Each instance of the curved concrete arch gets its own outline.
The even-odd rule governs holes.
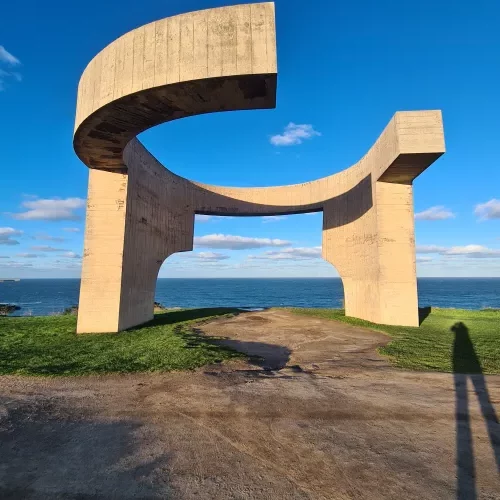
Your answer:
[[[257,188],[237,188],[216,186],[190,181],[171,172],[158,162],[136,138],[139,133],[157,124],[202,113],[275,107],[277,77],[274,3],[263,3],[220,8],[180,15],[154,22],[126,34],[106,47],[86,67],[79,84],[74,140],[75,152],[90,169],[85,244],[78,324],[78,333],[119,331],[152,319],[156,278],[162,262],[173,253],[192,250],[195,213],[234,216],[290,214],[323,211],[323,257],[337,268],[343,280],[347,314],[380,323],[418,325],[418,309],[416,289],[412,181],[444,152],[444,138],[440,111],[397,112],[364,158],[346,170],[318,180],[294,185]]]

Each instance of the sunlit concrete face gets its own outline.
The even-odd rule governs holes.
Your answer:
[[[84,254],[77,331],[81,333],[116,332],[141,324],[153,318],[154,293],[158,272],[164,260],[173,253],[193,250],[194,214],[234,215],[273,215],[323,211],[323,257],[337,268],[344,285],[346,314],[378,323],[418,326],[412,181],[445,151],[441,113],[437,111],[397,112],[373,146],[359,162],[340,173],[304,184],[264,188],[227,188],[197,183],[175,175],[158,162],[136,138],[139,133],[160,123],[198,114],[222,111],[275,108],[277,72],[274,3],[261,3],[213,9],[181,15],[157,21],[128,33],[109,45],[90,62],[79,83],[74,143],[75,152],[90,169]]]

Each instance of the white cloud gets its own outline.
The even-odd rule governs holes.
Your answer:
[[[231,216],[207,215],[203,214],[202,214],[195,214],[195,222],[202,222],[200,223],[209,222],[219,222],[224,219],[225,220],[232,219],[235,217]]]
[[[249,259],[281,260],[304,260],[317,259],[322,257],[321,246],[315,247],[309,247],[289,248],[277,251],[267,251],[260,255],[250,256],[249,255]]]
[[[42,255],[40,255],[32,253],[19,253],[15,255],[17,256],[15,257],[28,258],[32,258],[45,257]]]
[[[0,45],[0,61],[1,61],[8,64],[12,66],[20,65],[20,61],[13,55],[7,51],[4,47]]]
[[[263,215],[262,220],[263,223],[276,222],[286,219],[287,219],[287,216],[264,216]]]
[[[36,251],[47,252],[67,252],[68,250],[66,249],[56,248],[49,246],[32,246],[31,249]]]
[[[8,256],[0,255],[0,259],[10,259],[10,256]]]
[[[230,259],[230,255],[223,254],[216,252],[200,252],[192,255],[194,257],[202,261],[207,261],[216,262],[224,260]]]
[[[450,210],[443,206],[433,206],[428,209],[421,212],[415,214],[415,220],[443,220],[453,218],[455,217],[455,214]]]
[[[19,82],[23,79],[19,72],[13,71],[9,68],[20,65],[20,61],[15,56],[10,53],[2,46],[0,46],[0,64],[10,69],[4,69],[0,68],[0,91],[5,90],[5,82],[10,79],[13,79]]]
[[[65,238],[61,237],[51,236],[45,233],[39,233],[32,237],[36,240],[47,241],[61,242],[65,241]]]
[[[432,257],[426,256],[420,256],[422,257],[417,257],[416,260],[417,263],[422,262],[431,262],[433,260]]]
[[[45,199],[27,200],[22,203],[23,207],[29,209],[25,212],[11,214],[14,219],[21,220],[42,220],[49,221],[76,220],[82,219],[80,215],[75,213],[75,210],[85,207],[85,200],[80,198],[72,198],[60,199],[54,198],[52,199]]]
[[[478,258],[500,258],[500,250],[496,249],[492,249],[479,245],[470,244],[472,245],[458,246],[452,247],[445,252],[445,255],[462,255],[467,257]]]
[[[63,228],[63,231],[68,232],[74,233],[79,232],[80,232],[80,229],[78,228],[73,227],[69,227],[67,228]]]
[[[445,251],[446,251],[446,247],[444,247],[433,245],[417,245],[416,248],[416,253],[424,254],[435,253],[441,253]]]
[[[309,139],[315,136],[321,136],[319,132],[314,130],[313,126],[309,124],[296,124],[292,122],[285,127],[283,134],[274,135],[270,139],[271,144],[278,146],[287,146],[301,144],[304,139]]]
[[[70,251],[67,251],[63,253],[62,252],[61,257],[70,258],[80,259],[81,257],[80,255],[74,252]]]
[[[33,267],[33,264],[28,262],[9,261],[1,264],[0,267],[5,268],[29,268]]]
[[[449,248],[432,245],[424,246],[416,246],[416,252],[422,254],[438,254],[442,256],[461,256],[471,258],[500,258],[500,249],[491,249],[481,245],[471,244],[470,245],[460,246],[454,246]]]
[[[241,250],[268,247],[283,247],[288,246],[292,243],[286,240],[263,238],[256,238],[219,234],[213,234],[194,238],[194,243],[197,247],[221,249]]]
[[[16,230],[10,227],[0,227],[0,245],[18,245],[20,241],[13,239],[13,237],[20,236],[24,233],[22,231]]]
[[[491,199],[491,200],[485,203],[480,204],[476,205],[474,212],[476,216],[478,216],[480,220],[500,219],[500,200],[495,199]]]
[[[211,220],[212,218],[212,216],[203,214],[196,214],[195,217],[195,221],[198,222],[207,222]]]

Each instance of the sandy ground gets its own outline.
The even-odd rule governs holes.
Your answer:
[[[205,367],[195,372],[53,379],[0,377],[0,498],[61,499],[306,499],[500,499],[500,430],[496,416],[500,402],[500,376],[409,373],[390,368],[374,349],[388,340],[384,335],[330,321],[298,316],[282,311],[272,310],[213,321],[200,327],[204,332],[228,337],[225,343],[265,359]]]

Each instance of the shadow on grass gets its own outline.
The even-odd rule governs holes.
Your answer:
[[[419,327],[431,313],[432,312],[432,308],[429,306],[427,307],[423,307],[418,309],[419,321]]]
[[[463,322],[457,322],[450,329],[455,334],[452,363],[453,365],[455,392],[456,444],[457,492],[457,500],[473,500],[477,498],[473,444],[473,439],[469,407],[468,378],[472,383],[488,433],[491,445],[496,462],[498,472],[500,472],[500,429],[499,420],[491,400],[481,365],[469,335],[469,330]]]
[[[155,314],[154,319],[147,323],[129,329],[128,331],[132,331],[148,327],[166,325],[189,321],[198,320],[230,314],[237,315],[243,311],[237,308],[224,308],[211,308],[189,309],[164,312]]]
[[[228,353],[233,354],[235,358],[247,358],[248,362],[265,370],[279,370],[285,367],[290,357],[291,351],[284,346],[277,345],[260,342],[253,342],[243,341],[222,337],[214,337],[206,335],[201,329],[184,329],[181,324],[174,329],[175,334],[181,336],[186,342],[186,347],[196,349],[202,347],[205,349],[221,351]]]

